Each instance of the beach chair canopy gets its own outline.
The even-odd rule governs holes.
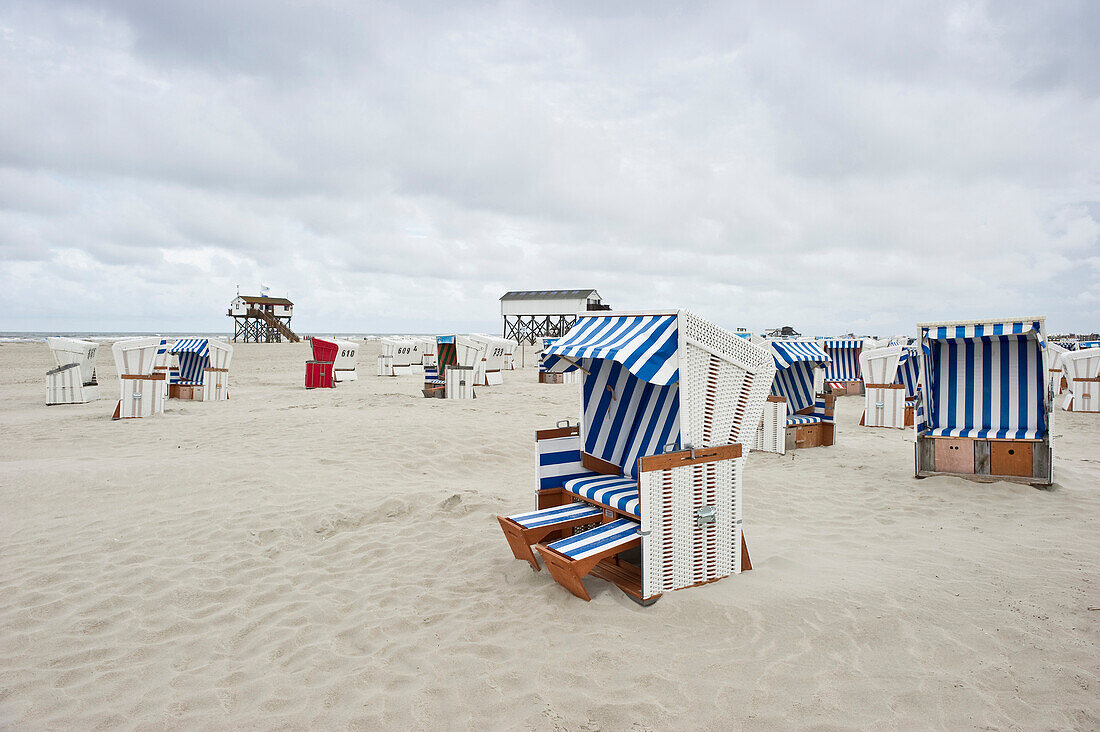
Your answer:
[[[921,338],[921,382],[926,385],[926,396],[918,417],[918,431],[931,436],[1006,439],[1044,439],[1046,431],[1047,390],[1043,351],[1045,346],[1042,317],[1018,321],[922,324],[918,326]]]
[[[80,369],[82,384],[94,383],[95,377],[95,360],[98,343],[90,341],[61,337],[47,337],[46,342],[50,350],[57,368],[75,365]]]
[[[1077,349],[1100,348],[1100,341],[1081,341],[1077,343]]]
[[[880,348],[865,349],[860,353],[861,373],[868,384],[894,384],[898,374],[898,366],[904,350],[901,346],[888,346]]]
[[[153,373],[158,349],[162,344],[162,339],[154,337],[140,337],[118,341],[113,344],[112,349],[118,375],[143,375],[147,376]]]
[[[666,446],[680,447],[677,320],[676,314],[580,318],[568,334],[549,346],[544,353],[548,371],[561,371],[578,364],[585,373],[582,389],[582,432],[585,452],[621,468],[623,475],[634,478],[637,458],[662,452]]]
[[[189,338],[179,340],[169,348],[168,352],[177,356],[179,363],[179,372],[178,383],[185,385],[203,385],[203,369],[210,366],[210,345],[208,339]]]
[[[917,394],[919,379],[919,365],[918,350],[916,346],[905,346],[902,351],[898,366],[896,379],[892,383],[900,384],[905,387],[906,397],[913,397]]]
[[[677,332],[677,315],[626,315],[613,317],[581,317],[567,334],[556,341],[544,351],[548,371],[562,371],[584,359],[609,360],[620,364],[631,374],[644,381],[660,386],[670,385],[678,381]]]
[[[774,340],[769,342],[772,348],[772,354],[776,367],[776,372],[771,391],[772,396],[784,397],[787,401],[787,409],[789,416],[815,404],[815,385],[814,370],[831,362],[831,358],[817,341]]]
[[[831,381],[857,381],[861,379],[859,356],[865,345],[863,338],[834,338],[818,341],[829,356],[831,360],[826,364],[825,379]]]
[[[607,315],[582,315],[566,335],[547,346],[542,354],[548,370],[558,372],[577,367],[583,372],[581,430],[583,451],[618,467],[626,477],[637,477],[637,458],[680,448],[687,440],[697,447],[723,436],[716,444],[742,441],[743,417],[731,403],[729,414],[723,411],[722,428],[703,429],[702,405],[706,398],[706,374],[692,372],[689,381],[681,384],[684,353],[680,349],[681,338],[689,354],[697,353],[722,359],[731,374],[736,372],[741,380],[730,388],[750,388],[756,375],[772,376],[767,351],[687,313],[639,313]],[[710,328],[723,347],[706,346],[680,332],[682,327],[711,335]],[[760,414],[744,416],[755,430]],[[768,383],[761,382],[757,388],[764,394]]]

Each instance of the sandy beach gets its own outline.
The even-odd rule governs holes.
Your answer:
[[[1100,531],[1100,416],[1057,412],[1055,487],[1047,491],[1001,482],[984,484],[948,478],[913,479],[913,432],[860,428],[861,396],[838,399],[838,444],[779,456],[753,453],[745,470],[745,530],[754,570],[704,587],[669,594],[643,609],[609,584],[589,579],[593,602],[585,603],[511,556],[494,516],[532,508],[534,431],[577,416],[576,386],[537,384],[533,360],[469,402],[423,399],[418,377],[375,377],[376,341],[360,350],[360,380],[327,391],[302,388],[308,344],[235,344],[230,402],[169,402],[163,417],[112,422],[118,383],[109,347],[98,349],[101,400],[87,405],[44,406],[44,374],[51,359],[44,343],[0,344],[0,726],[14,728],[212,728],[617,729],[938,728],[1095,729],[1100,726],[1100,610]]]

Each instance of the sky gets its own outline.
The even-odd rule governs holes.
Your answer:
[[[499,297],[508,290],[595,288],[614,309],[685,308],[722,325],[757,330],[788,324],[806,334],[914,334],[917,321],[1046,315],[1048,333],[1100,330],[1100,2],[657,3],[653,2],[404,2],[231,0],[0,1],[0,330],[230,331],[227,308],[237,291],[257,295],[261,284],[296,303],[292,327],[303,332],[499,332]]]

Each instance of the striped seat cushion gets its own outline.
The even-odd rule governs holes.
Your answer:
[[[424,379],[424,384],[438,384],[441,386],[448,383],[442,379]]]
[[[595,520],[602,516],[604,510],[599,507],[579,502],[511,516],[507,517],[524,528],[536,528],[579,519],[590,518]]]
[[[619,519],[585,532],[548,544],[550,548],[574,560],[579,560],[630,543],[638,538],[638,523],[627,519]]]
[[[1016,439],[1035,440],[1044,438],[1045,430],[1027,429],[979,429],[971,427],[942,427],[928,430],[924,435],[936,437],[967,437],[997,439]]]
[[[803,415],[798,414],[794,415],[791,415],[786,418],[786,426],[793,426],[822,423],[822,417],[815,415]]]
[[[640,516],[638,485],[635,479],[595,474],[588,477],[575,478],[564,483],[565,490],[580,497],[606,505],[639,518]]]

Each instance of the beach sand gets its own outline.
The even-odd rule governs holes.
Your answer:
[[[22,728],[165,727],[663,729],[876,728],[1100,728],[1100,610],[1100,527],[1100,416],[1058,412],[1055,489],[941,478],[913,480],[912,432],[858,428],[862,397],[840,398],[837,446],[778,456],[753,453],[745,471],[745,530],[754,570],[710,585],[668,594],[650,608],[640,608],[610,584],[588,580],[593,602],[585,603],[511,555],[494,516],[532,508],[534,431],[578,415],[576,386],[537,384],[532,361],[468,403],[422,399],[418,377],[374,377],[377,342],[361,349],[360,380],[328,391],[302,388],[308,344],[236,344],[228,403],[170,402],[163,417],[112,422],[118,383],[109,347],[99,349],[100,401],[85,405],[45,407],[43,378],[50,361],[46,344],[0,344],[0,726]]]

